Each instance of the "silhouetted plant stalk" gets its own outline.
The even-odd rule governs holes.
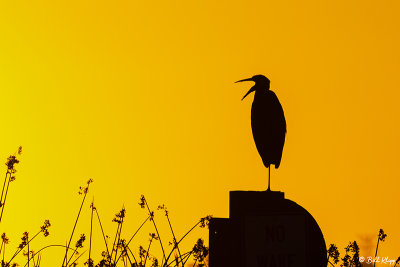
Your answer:
[[[38,254],[37,261],[35,265],[35,267],[40,267],[41,258],[41,254]]]
[[[165,263],[167,260],[165,254],[165,252],[161,239],[160,235],[155,222],[154,217],[154,211],[151,211],[147,202],[144,196],[143,194],[140,199],[140,203],[139,204],[141,208],[147,207],[148,213],[149,211],[150,221],[152,221],[156,231],[158,237],[159,237],[158,241],[159,240],[162,250],[163,256],[163,262],[165,259]]]
[[[384,242],[387,235],[384,233],[383,229],[380,229],[378,235],[378,237],[376,249],[374,263],[374,267],[375,267],[376,260],[378,249],[379,243],[380,241]]]
[[[159,239],[158,236],[157,237],[155,233],[150,233],[149,236],[150,236],[148,250],[147,248],[147,252],[144,262],[144,266],[146,266],[146,262],[149,255],[149,253],[152,241],[153,241],[153,239],[157,240]]]
[[[1,236],[2,242],[0,248],[0,256],[2,251],[3,253],[2,263],[4,263],[5,251],[5,247],[7,243],[8,245],[9,241],[9,240],[5,233],[4,232]]]
[[[21,237],[22,242],[19,245],[16,251],[12,257],[8,262],[7,264],[10,264],[11,262],[24,248],[41,233],[43,233],[44,237],[46,237],[50,234],[49,233],[48,229],[51,225],[49,221],[50,220],[45,220],[43,227],[42,225],[40,231],[34,235],[30,240],[29,238],[29,234],[28,232],[24,232],[22,238]],[[29,249],[28,252],[29,254]]]
[[[120,240],[122,228],[123,223],[126,211],[124,207],[123,207],[120,212],[116,214],[114,219],[112,221],[117,223],[117,228],[116,233],[114,239],[113,246],[111,252],[109,264],[112,266],[116,266],[117,255],[120,242]],[[114,255],[114,264],[112,264],[112,261]],[[115,250],[115,255],[114,253]]]
[[[52,244],[53,245],[48,245],[44,247],[43,247],[37,251],[38,252],[33,253],[32,257],[30,259],[31,261],[34,257],[38,256],[39,257],[40,255],[40,259],[41,261],[41,257],[40,253],[44,250],[48,248],[54,247],[67,248],[67,246],[66,245]],[[69,248],[67,249],[73,250],[75,249]],[[27,262],[26,264],[23,266],[27,266]]]
[[[106,252],[107,254],[105,255],[109,256],[110,255],[109,253],[108,244],[106,238],[106,236],[103,229],[101,222],[100,217],[98,213],[97,208],[95,208],[95,210],[98,220],[101,230],[105,244],[106,248]],[[105,256],[104,254],[103,256]]]
[[[31,259],[32,259],[34,267],[40,267],[41,255],[42,254],[38,254],[36,258],[37,258],[36,263],[35,260],[34,255],[35,257],[34,251],[31,251],[32,255]]]
[[[91,215],[90,228],[90,232],[89,247],[89,251],[88,266],[91,267],[93,266],[93,262],[91,258],[91,250],[92,240],[93,224],[93,214],[95,209],[94,204],[94,200],[93,198],[91,205],[90,204],[91,210]]]
[[[146,222],[148,219],[152,219],[154,215],[146,204],[144,197],[142,195],[140,204],[141,208],[147,207],[150,214],[131,238],[127,244],[124,239],[120,239],[119,243],[117,237],[121,235],[120,227],[117,229],[112,250],[112,254],[115,258],[118,249],[122,250],[119,256],[114,262],[107,261],[109,265],[104,265],[107,253],[103,251],[103,259],[98,266],[116,266],[121,257],[126,257],[132,266],[146,266],[148,261],[150,258],[150,250],[153,240],[160,237],[154,233],[150,235],[149,245],[146,251],[142,246],[139,246],[139,263],[136,259],[133,253],[128,246],[133,238]],[[169,256],[161,266],[169,266],[175,262],[175,266],[184,266],[192,254],[197,262],[202,266],[207,265],[205,260],[208,254],[208,248],[204,244],[204,240],[199,239],[192,251],[179,256],[176,256],[174,260],[168,263],[168,260],[172,253],[183,239],[195,228],[200,225],[201,228],[208,226],[211,216],[207,216],[202,218],[176,243]],[[120,212],[113,221],[118,223],[120,226],[122,220]],[[152,257],[152,266],[159,266],[157,258]],[[128,255],[131,254],[135,262],[134,264]],[[115,243],[117,243],[117,249],[115,249]],[[160,209],[165,209],[162,205]],[[125,265],[127,261],[123,260]],[[125,215],[125,210],[122,214]],[[172,229],[172,224],[169,225]],[[103,232],[103,237],[105,236]]]
[[[1,209],[0,214],[0,223],[2,220],[3,214],[6,201],[10,182],[14,181],[15,179],[15,172],[16,174],[15,164],[16,164],[20,163],[15,154],[9,156],[6,161],[7,170],[6,173],[2,189],[2,191],[0,199],[0,205]],[[22,147],[20,146],[17,151],[16,154],[21,155],[22,151]]]
[[[85,195],[84,196],[76,219],[75,222],[67,247],[64,258],[62,266],[64,266],[64,263],[66,263],[65,267],[66,266],[68,265],[67,256],[68,258],[68,247],[70,246],[73,236],[77,223],[79,219],[82,208],[86,197],[89,189],[90,184],[94,181],[91,179],[90,178],[87,182],[87,185],[84,187],[80,187],[80,191],[77,193]]]
[[[102,254],[103,259],[95,267],[116,267],[120,259],[122,258],[122,263],[125,267],[129,261],[130,266],[141,267],[148,265],[149,260],[152,260],[151,267],[162,266],[166,267],[172,265],[177,267],[184,266],[192,255],[198,266],[206,266],[207,264],[206,260],[208,253],[208,248],[204,244],[203,240],[199,239],[191,251],[180,255],[175,255],[175,259],[170,262],[168,260],[172,254],[178,247],[181,241],[194,229],[198,226],[203,227],[201,228],[208,226],[211,215],[200,219],[177,243],[174,232],[174,247],[166,259],[164,255],[165,262],[159,266],[157,259],[149,254],[154,240],[159,240],[159,236],[155,233],[150,234],[149,244],[146,251],[142,246],[139,246],[139,262],[136,258],[135,255],[129,247],[129,244],[146,222],[154,217],[154,212],[151,212],[142,195],[140,205],[143,208],[147,207],[149,215],[132,236],[128,242],[122,238],[122,228],[126,212],[125,208],[115,215],[113,222],[117,222],[117,227],[110,255],[109,251],[108,244],[97,209],[92,202],[91,227],[91,236],[93,233],[93,214],[95,211],[101,228],[103,237],[107,251],[103,251]],[[82,234],[80,239],[77,243],[76,248],[67,262],[66,266],[76,266],[76,258],[73,263],[69,264],[73,256],[82,245],[85,238]],[[89,245],[89,259],[84,263],[90,266],[94,266],[93,261],[91,258],[91,245]],[[166,216],[172,233],[173,232],[172,225],[167,212]],[[165,210],[165,205],[158,207]],[[70,248],[67,244],[66,249]],[[81,254],[78,258],[83,255]]]
[[[193,253],[193,251],[190,251],[182,254],[182,259],[185,261],[181,262],[179,261],[179,257],[178,259],[178,263],[180,263],[184,266],[189,259],[190,257]],[[172,260],[169,264],[166,265],[169,266],[175,262],[176,264],[176,259]]]
[[[185,260],[183,264],[184,266],[189,259],[193,252],[194,251],[191,251],[186,253],[182,256],[184,256],[184,260]]]
[[[195,261],[193,265],[193,267],[195,267],[196,263],[197,263],[197,259],[195,259]]]
[[[132,266],[132,263],[129,256],[128,252],[128,248],[126,244],[126,240],[124,239],[120,239],[118,246],[118,250],[119,248],[121,251],[119,258],[118,256],[118,261],[121,258],[124,264],[125,266],[129,260]],[[118,263],[114,262],[114,266],[118,265],[116,264]]]
[[[202,218],[186,233],[183,236],[176,244],[177,247],[183,239],[192,231],[193,231],[199,224],[201,228],[207,227],[209,226],[209,222],[212,217],[213,216],[209,215],[207,216]],[[168,256],[165,262],[167,265],[168,260],[172,254],[175,248],[175,246],[174,246]],[[161,265],[164,266],[166,265]]]
[[[129,251],[131,254],[135,262],[134,264],[136,265],[134,265],[132,264],[132,260],[130,258],[128,253],[127,254],[129,260],[132,266],[139,266],[139,265],[135,256],[134,255],[134,254],[130,248],[126,245],[125,247],[127,251],[127,252]]]
[[[172,266],[179,266],[179,264],[182,264],[184,267],[185,262],[181,262],[179,257],[175,252],[174,256],[174,260],[173,258],[168,264],[165,264],[163,265],[167,267]],[[182,258],[187,260],[188,255],[190,256],[192,253],[192,251],[185,253],[182,255]]]
[[[75,248],[72,253],[70,257],[66,263],[66,266],[70,266],[74,264],[74,262],[76,262],[78,258],[82,256],[84,254],[79,255],[71,264],[69,264],[72,259],[74,255],[78,254],[78,249],[83,248],[84,241],[86,240],[86,236],[85,234],[81,234],[80,238],[77,241],[75,245]]]
[[[35,263],[35,257],[34,259],[35,254],[33,250],[29,250],[29,244],[27,244],[28,250],[28,252],[23,251],[23,255],[27,257],[27,264],[26,262],[25,266],[27,265],[28,267],[30,266],[29,264],[32,259],[33,267],[37,267],[38,266],[38,262],[39,260],[40,254],[38,254],[38,259]]]
[[[394,265],[394,267],[396,267],[400,262],[400,257],[398,257]]]
[[[82,253],[77,257],[75,259],[72,263],[68,265],[69,267],[73,266],[73,267],[77,266],[77,261],[80,257],[84,255],[85,252]],[[75,253],[78,253],[76,251],[75,249]],[[87,264],[86,262],[85,264]]]
[[[177,248],[178,252],[180,259],[180,263],[181,261],[183,265],[183,261],[181,253],[178,245],[176,239],[176,237],[173,230],[168,214],[169,213],[165,205],[163,204],[158,207],[158,209],[163,210],[164,210],[165,214],[166,217],[169,225],[169,227],[173,236],[173,245],[174,245],[173,249]]]
[[[29,267],[29,253],[30,255],[29,251],[30,253],[29,246],[29,242],[27,245],[28,254],[27,252],[27,261],[28,267]]]
[[[164,210],[173,238],[173,247],[167,257],[159,233],[158,228],[154,219],[154,211],[151,211],[145,197],[141,196],[139,205],[143,208],[147,208],[148,216],[128,241],[122,238],[122,229],[126,212],[124,206],[112,221],[117,223],[117,228],[112,248],[110,250],[97,208],[94,205],[94,201],[91,202],[90,232],[89,239],[89,255],[85,263],[90,267],[94,266],[92,255],[93,221],[95,211],[99,223],[105,244],[107,250],[102,253],[103,258],[95,267],[116,267],[120,258],[124,266],[128,266],[143,267],[150,264],[153,267],[160,266],[169,266],[173,265],[177,267],[184,266],[192,255],[196,265],[201,266],[207,265],[206,260],[208,253],[208,249],[204,244],[203,240],[199,239],[191,251],[182,254],[179,247],[180,242],[194,229],[198,226],[203,227],[208,226],[211,215],[200,219],[178,242],[165,204],[157,208]],[[75,245],[75,248],[71,248],[71,244],[82,210],[90,185],[93,182],[91,178],[84,187],[80,187],[79,194],[83,194],[82,201],[68,242],[64,245],[49,245],[42,248],[36,253],[30,250],[30,242],[36,238],[42,231],[45,237],[49,234],[48,230],[50,223],[46,220],[40,231],[30,239],[28,232],[23,233],[22,241],[14,254],[9,261],[4,261],[5,248],[9,241],[5,234],[1,235],[0,256],[3,251],[3,260],[0,266],[9,267],[16,266],[16,263],[10,263],[22,250],[27,259],[25,266],[39,267],[41,259],[40,252],[49,247],[56,247],[65,248],[65,252],[62,264],[63,267],[77,266],[77,261],[85,252],[79,254],[78,250],[83,248],[83,244],[86,239],[85,234],[81,234]],[[151,233],[147,250],[140,246],[138,259],[129,247],[130,243],[148,220],[152,221],[156,233]],[[14,156],[10,156],[7,160],[6,164],[8,168],[3,186],[0,203],[1,207],[1,214],[3,214],[4,206],[8,190],[9,183],[15,179],[15,165],[20,161]],[[158,259],[150,254],[150,250],[153,246],[153,241],[157,239],[160,243],[163,255],[161,265],[158,264]],[[168,261],[175,250],[175,259],[168,263]],[[25,247],[29,248],[27,252],[23,251]],[[72,260],[78,253],[79,255]],[[21,149],[18,152],[20,155]]]
[[[126,248],[130,251],[136,263],[137,264],[136,258],[135,258],[133,253],[130,250],[128,246],[129,246],[130,243],[133,239],[143,226],[150,218],[150,216],[148,216],[145,220],[139,227],[126,244]],[[121,256],[122,255],[120,255],[115,263],[116,264],[117,264]],[[104,237],[104,232],[103,235]]]

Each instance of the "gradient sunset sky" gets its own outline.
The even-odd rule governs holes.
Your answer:
[[[49,237],[36,240],[31,249],[36,250],[47,244],[65,244],[71,232],[81,199],[77,190],[90,178],[94,179],[74,240],[90,228],[90,202],[93,196],[107,233],[113,236],[116,225],[110,221],[123,205],[128,210],[123,235],[129,237],[146,217],[146,211],[139,208],[139,195],[144,194],[154,209],[160,204],[167,205],[177,235],[181,236],[201,217],[210,214],[217,217],[228,217],[228,198],[230,190],[266,190],[268,172],[263,165],[253,141],[250,124],[251,97],[240,100],[253,83],[233,84],[237,80],[264,73],[271,81],[271,88],[281,101],[287,121],[287,136],[280,168],[272,171],[271,189],[285,192],[285,196],[307,209],[320,225],[327,245],[335,242],[342,254],[349,241],[356,240],[362,247],[361,256],[373,256],[379,229],[383,228],[388,237],[380,246],[378,255],[396,259],[400,254],[399,199],[400,103],[400,2],[395,0],[373,1],[320,1],[316,0],[296,1],[74,1],[5,1],[0,1],[0,74],[2,129],[0,136],[0,160],[4,160],[21,145],[23,149],[16,179],[11,185],[0,232],[6,232],[11,241],[6,253],[13,253],[24,230],[34,234],[47,218],[52,224]],[[63,251],[56,249],[42,253],[42,267],[61,266]],[[199,229],[183,244],[188,251],[198,236],[208,239],[207,230]],[[157,213],[155,219],[161,223],[161,235],[167,241],[170,237],[164,215]],[[150,224],[132,247],[148,244],[148,232],[154,231]],[[103,249],[100,230],[96,227],[95,262]]]

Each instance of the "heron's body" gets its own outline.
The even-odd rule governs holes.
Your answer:
[[[256,90],[251,111],[251,123],[254,141],[264,164],[268,168],[272,163],[277,168],[279,167],[281,160],[283,148],[285,140],[286,128],[286,123],[282,107],[277,97],[273,91],[268,90],[268,88],[260,88]]]

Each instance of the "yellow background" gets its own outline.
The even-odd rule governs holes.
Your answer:
[[[23,231],[36,232],[46,218],[52,223],[49,238],[40,237],[31,244],[34,251],[46,244],[65,244],[70,234],[81,199],[77,189],[90,178],[94,179],[74,241],[82,231],[88,233],[90,218],[89,202],[93,196],[107,234],[113,235],[116,225],[110,221],[124,204],[128,212],[122,235],[129,238],[147,215],[137,204],[142,193],[153,208],[162,203],[167,205],[176,232],[179,237],[202,216],[228,217],[228,191],[233,190],[266,190],[267,173],[255,148],[250,127],[250,110],[252,97],[239,101],[253,83],[237,84],[233,81],[265,73],[284,107],[288,131],[281,167],[272,171],[272,190],[285,191],[285,196],[306,208],[318,222],[328,244],[335,242],[342,251],[349,241],[357,240],[362,247],[361,256],[374,255],[378,228],[383,228],[389,237],[380,245],[379,254],[397,260],[400,248],[398,155],[400,150],[399,101],[400,67],[399,0],[374,1],[135,1],[4,1],[0,1],[0,65],[1,111],[0,158],[4,160],[22,144],[23,148],[16,181],[11,184],[3,221],[0,227],[12,240],[6,251],[11,254],[19,243]],[[42,267],[61,265],[63,251],[51,249],[43,253]],[[156,214],[165,244],[170,237],[164,216]],[[197,230],[183,245],[190,250],[196,237],[207,237],[207,230]],[[147,246],[147,235],[152,229],[150,224],[132,247]],[[96,263],[103,248],[96,224]]]

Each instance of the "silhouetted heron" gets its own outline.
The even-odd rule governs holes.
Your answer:
[[[276,170],[279,166],[281,161],[283,146],[284,146],[286,131],[286,121],[282,107],[275,93],[270,90],[270,80],[262,75],[256,75],[251,78],[240,80],[236,82],[252,81],[256,83],[245,95],[242,100],[249,94],[255,90],[255,94],[251,111],[251,124],[253,136],[257,149],[265,166],[269,170],[268,191],[270,191],[270,165],[274,163]]]

